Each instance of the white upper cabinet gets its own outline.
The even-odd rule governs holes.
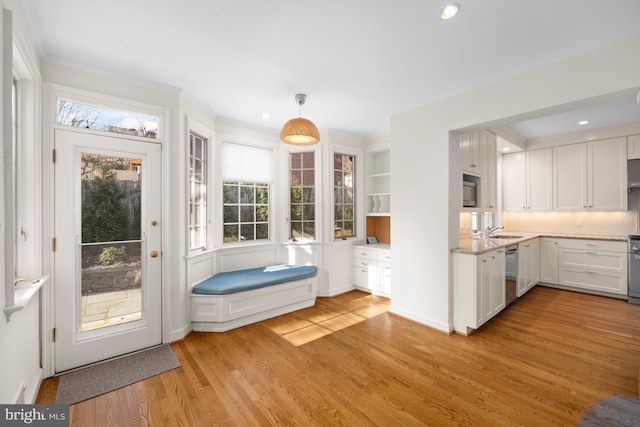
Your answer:
[[[489,132],[482,132],[482,139],[486,148],[486,161],[485,170],[483,174],[481,190],[481,201],[482,207],[492,210],[497,207],[497,136]]]
[[[627,142],[625,137],[610,139],[588,143],[588,209],[601,210],[628,210],[627,183]]]
[[[552,151],[550,148],[518,153],[502,155],[503,185],[503,211],[552,211]]]
[[[553,206],[555,210],[572,211],[583,210],[587,208],[587,149],[586,144],[575,144],[553,148],[553,179],[554,201]]]
[[[552,204],[552,149],[546,149],[534,150],[526,152],[526,171],[527,195],[526,199],[527,203],[526,207],[528,211],[551,211],[553,207]]]
[[[525,170],[526,160],[526,155],[523,151],[518,153],[504,154],[502,157],[502,172],[503,178],[502,182],[503,202],[503,211],[526,211],[526,174]]]
[[[634,159],[640,159],[640,135],[633,135],[628,137],[628,144],[627,142],[628,148],[627,157],[629,160]]]
[[[554,210],[567,211],[590,210],[607,210],[614,211],[627,210],[626,178],[627,172],[627,149],[625,137],[610,139],[570,145],[553,148],[554,198]]]
[[[477,204],[479,205],[472,209],[495,210],[497,205],[497,154],[496,149],[497,143],[497,139],[496,135],[485,130],[481,130],[462,134],[459,137],[461,168],[462,174],[470,175],[477,178],[479,199]]]
[[[472,132],[461,134],[460,136],[461,168],[464,174],[466,173],[478,176],[482,175],[485,172],[487,147],[483,140],[482,136],[483,132]]]

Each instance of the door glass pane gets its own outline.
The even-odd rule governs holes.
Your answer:
[[[81,332],[138,320],[142,318],[143,309],[142,304],[143,281],[142,270],[141,210],[142,160],[138,159],[89,153],[81,153],[81,201],[82,241],[80,254],[81,260]]]

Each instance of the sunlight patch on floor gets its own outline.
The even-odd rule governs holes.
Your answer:
[[[323,313],[315,318],[311,317],[312,321],[302,321],[298,318],[270,328],[295,346],[300,346],[349,327],[381,314],[387,312],[387,306],[371,305],[366,306],[355,310],[329,313]]]

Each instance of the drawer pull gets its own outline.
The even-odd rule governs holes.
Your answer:
[[[599,253],[592,251],[586,251],[585,254],[592,255],[596,255]]]
[[[594,271],[587,271],[589,270],[585,271],[586,274],[597,275],[598,273]]]
[[[587,242],[586,246],[593,247],[598,247],[598,244],[588,243]]]

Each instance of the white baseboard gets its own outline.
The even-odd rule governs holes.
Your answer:
[[[390,313],[403,317],[416,322],[449,334],[453,333],[453,327],[454,326],[432,320],[416,314],[411,312],[406,311],[398,308],[391,305],[389,309]]]
[[[179,341],[185,338],[191,331],[191,325],[189,324],[190,325],[186,325],[180,329],[175,331],[170,332],[170,342]]]

